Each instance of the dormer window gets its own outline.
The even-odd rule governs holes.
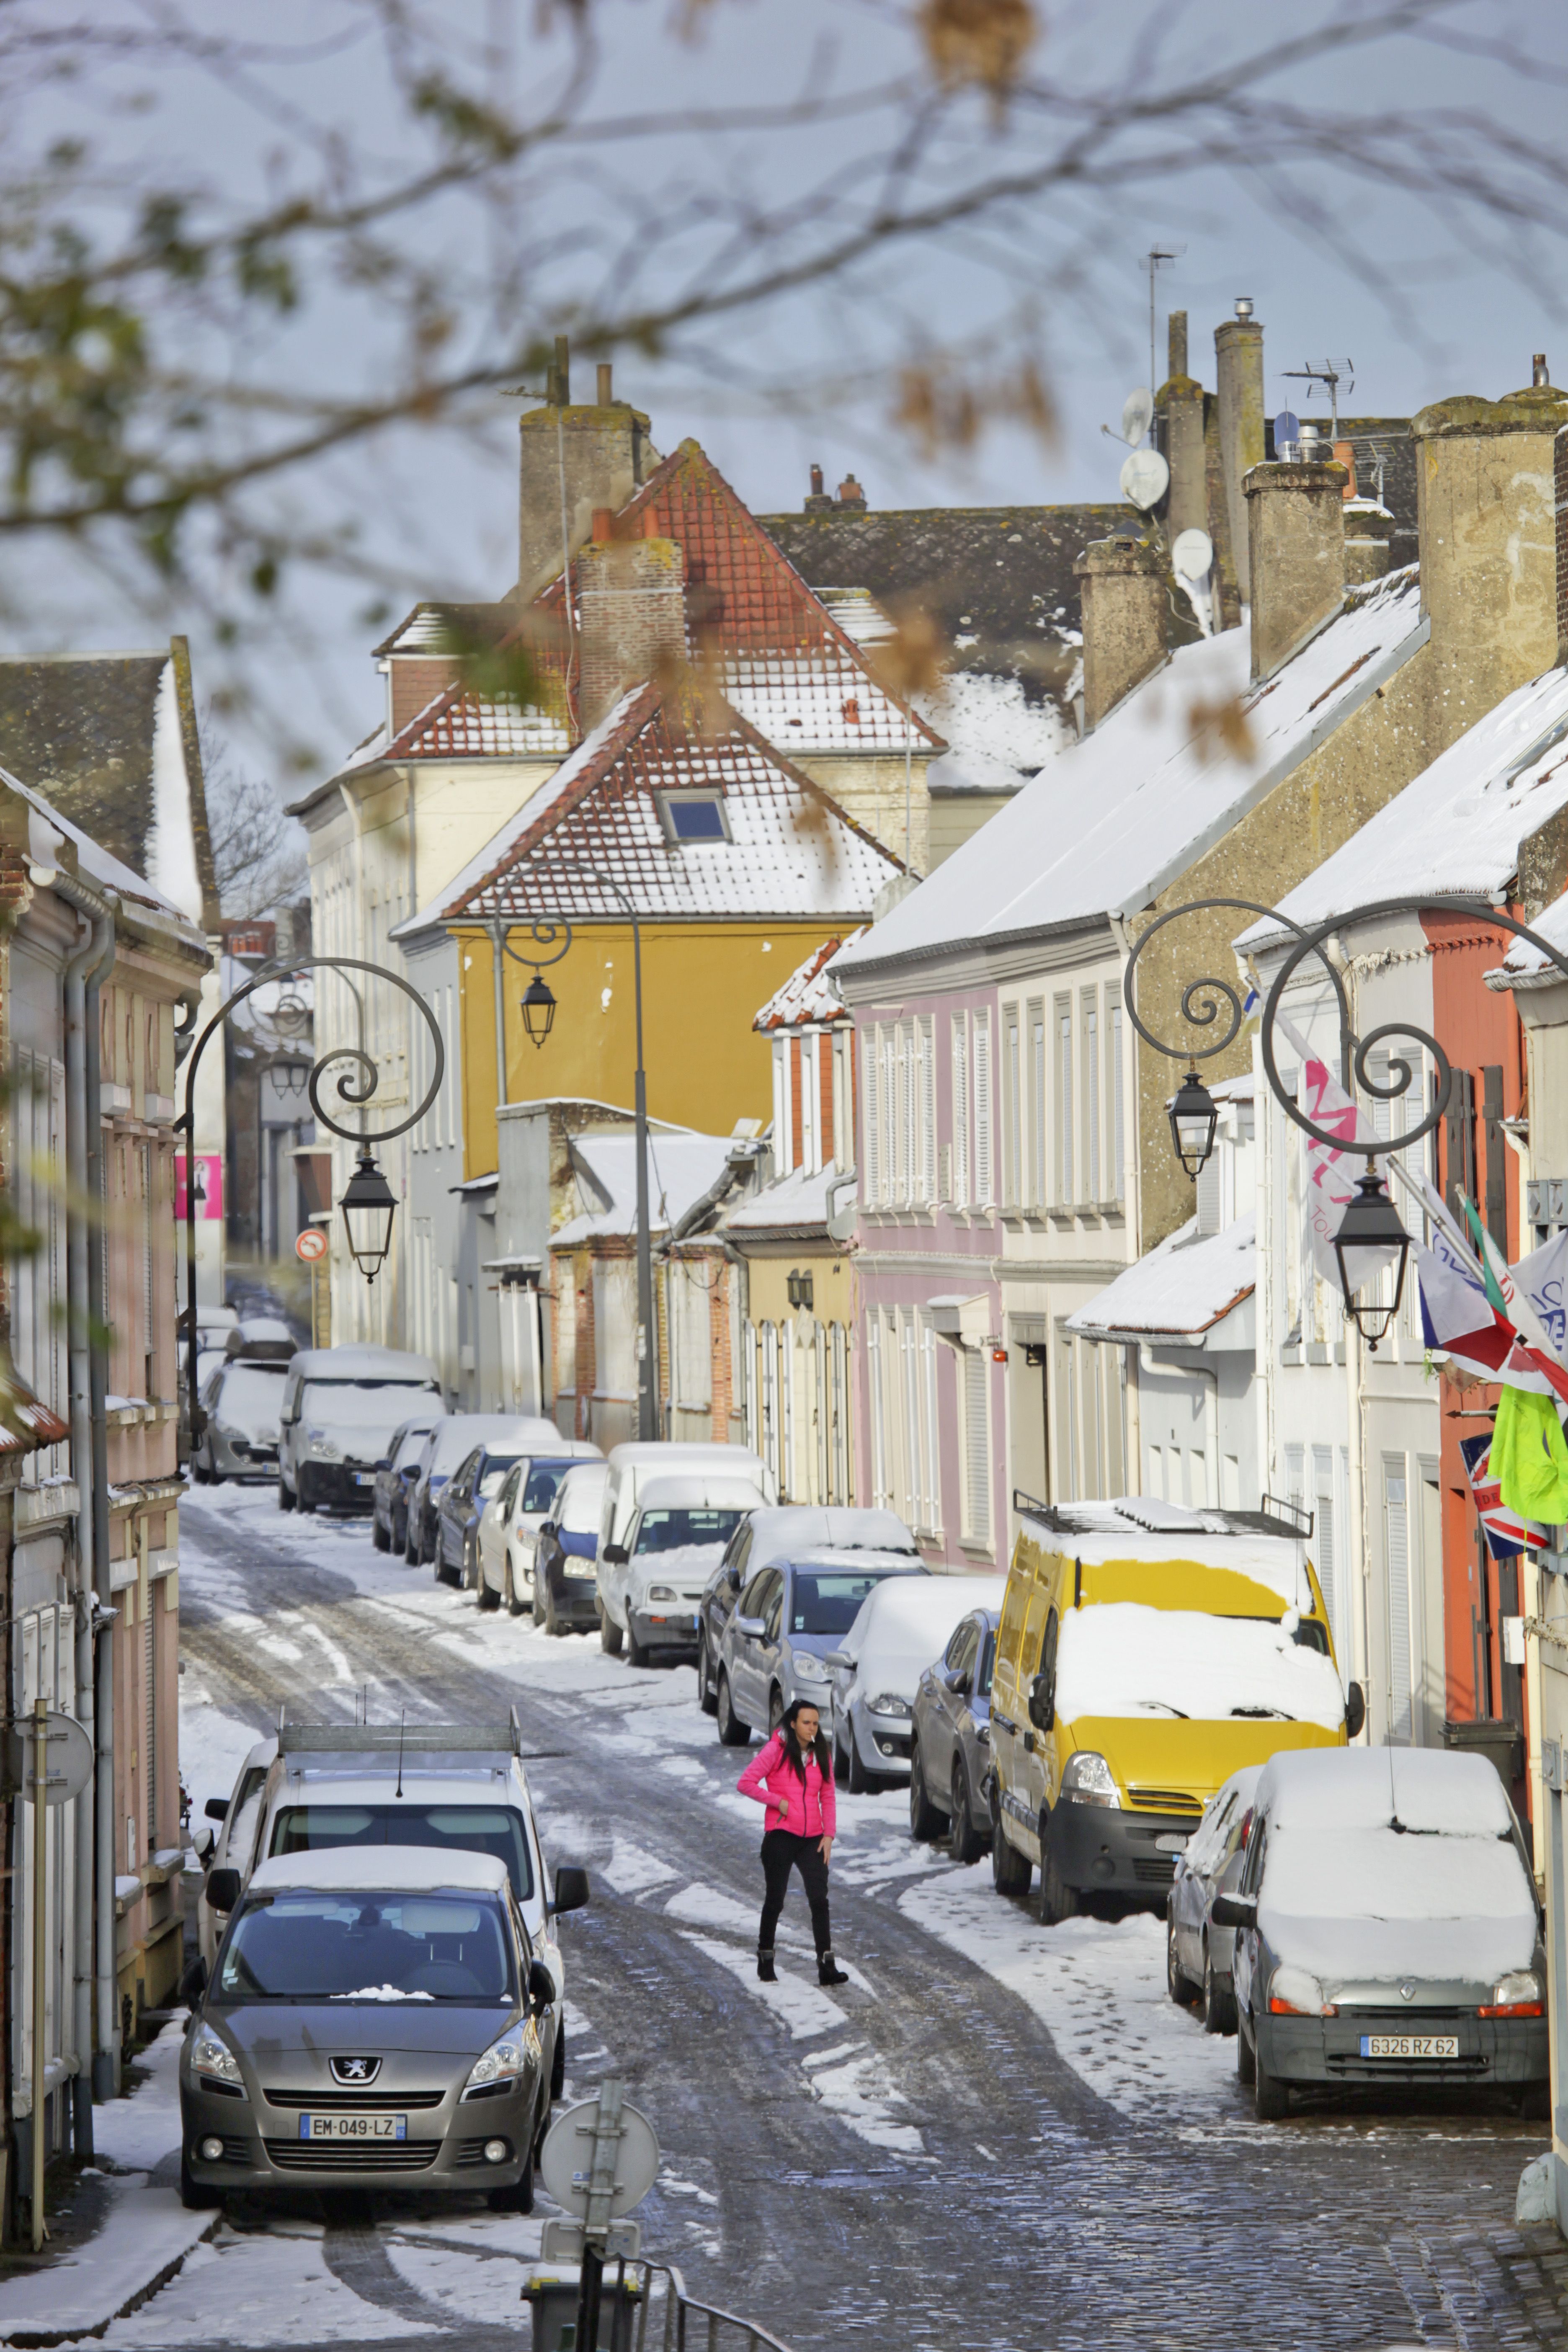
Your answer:
[[[731,838],[722,794],[715,791],[680,790],[659,794],[660,814],[667,839],[671,845],[686,845],[724,842]]]

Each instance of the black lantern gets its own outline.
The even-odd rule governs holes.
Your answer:
[[[536,1047],[542,1047],[551,1031],[556,1008],[556,1000],[540,973],[536,971],[521,1000],[521,1012],[526,1033]]]
[[[1333,1244],[1340,1271],[1346,1312],[1356,1323],[1373,1351],[1386,1333],[1399,1307],[1410,1242],[1384,1182],[1370,1161],[1365,1174],[1359,1180],[1357,1191],[1344,1210]],[[1377,1297],[1384,1269],[1393,1271],[1392,1296],[1385,1305]]]
[[[1194,1066],[1189,1070],[1168,1111],[1174,1154],[1191,1180],[1194,1181],[1212,1152],[1218,1114],[1217,1108]]]
[[[396,1199],[367,1146],[363,1147],[356,1169],[341,1201],[352,1255],[367,1282],[373,1282],[389,1253]]]

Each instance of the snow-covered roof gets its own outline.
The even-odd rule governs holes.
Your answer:
[[[950,673],[937,694],[921,698],[921,708],[951,746],[927,771],[928,785],[938,792],[1017,793],[1047,763],[1078,743],[1078,735],[1055,701],[1047,697],[1031,701],[1020,678],[959,668]]]
[[[1087,1338],[1104,1340],[1197,1341],[1251,1296],[1256,1280],[1255,1212],[1247,1212],[1219,1234],[1200,1237],[1195,1216],[1144,1255],[1067,1319],[1067,1328]]]
[[[74,843],[77,852],[76,868],[79,877],[89,885],[115,892],[120,898],[151,908],[184,930],[193,945],[205,946],[198,912],[193,919],[184,908],[172,902],[78,826],[39,793],[0,767],[0,782],[19,794],[54,833]]]
[[[1568,669],[1558,667],[1515,690],[1457,740],[1280,902],[1280,910],[1309,929],[1369,903],[1396,896],[1503,898],[1516,875],[1521,841],[1568,804]],[[1239,935],[1237,947],[1255,948],[1286,937],[1278,925],[1258,921]]]
[[[721,699],[691,712],[657,685],[632,691],[431,902],[392,931],[400,940],[440,921],[523,919],[555,910],[574,919],[621,919],[628,899],[644,919],[727,917],[803,918],[864,914],[902,865]],[[708,789],[721,799],[727,837],[691,843],[670,839],[662,819],[663,794]]]
[[[1516,940],[1497,969],[1485,974],[1486,984],[1491,989],[1521,991],[1563,984],[1563,975],[1545,954],[1527,941]],[[1568,958],[1568,893],[1551,903],[1529,927],[1564,956]]]
[[[1409,569],[1350,596],[1340,614],[1267,682],[1249,685],[1249,635],[1239,628],[1178,650],[1085,740],[1049,761],[1033,782],[835,962],[838,973],[1076,924],[1143,908],[1300,764],[1426,641],[1415,574]],[[1225,740],[1233,714],[1245,719],[1247,748]]]
[[[753,1195],[742,1200],[724,1218],[724,1230],[754,1234],[781,1229],[786,1232],[824,1229],[828,1211],[828,1187],[841,1180],[840,1172],[831,1164],[816,1171],[794,1168]]]
[[[636,1145],[633,1134],[576,1138],[572,1144],[581,1213],[552,1235],[551,1248],[569,1248],[596,1238],[630,1235],[636,1229]],[[732,1139],[696,1134],[648,1135],[649,1220],[652,1230],[665,1230],[718,1181],[734,1147]]]
[[[759,1031],[772,1031],[803,1024],[847,1019],[847,1013],[827,967],[843,941],[832,937],[812,951],[758,1013],[753,1024]]]

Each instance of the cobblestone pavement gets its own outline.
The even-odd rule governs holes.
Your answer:
[[[912,1848],[896,1800],[849,1801],[834,1866],[836,1944],[855,1979],[830,2000],[814,1986],[798,1894],[786,1912],[781,1997],[765,1999],[753,1976],[757,1816],[732,1790],[742,1758],[718,1747],[687,1672],[636,1675],[582,1641],[553,1643],[373,1553],[363,1530],[288,1521],[228,1490],[183,1508],[182,1609],[193,1756],[226,1723],[232,1746],[274,1724],[280,1696],[297,1715],[349,1714],[363,1685],[373,1714],[487,1717],[515,1704],[542,1759],[530,1767],[549,1849],[591,1867],[594,1903],[563,1927],[570,1978],[569,2088],[581,2096],[613,2070],[657,2121],[665,2170],[640,2213],[648,2249],[679,2263],[692,2289],[763,2320],[801,2350],[873,2340],[945,2352],[1102,2352],[1106,2344],[1331,2347],[1568,2345],[1568,2252],[1554,2233],[1514,2229],[1515,2187],[1542,2135],[1506,2113],[1330,2108],[1259,2126],[1234,2077],[1234,2048],[1130,1990],[1155,1939],[1080,1922],[1069,1950],[944,1857]],[[109,2346],[407,2341],[428,2331],[460,2333],[465,2344],[519,2343],[517,2222],[454,2252],[454,2219],[413,2198],[352,2211],[233,2216],[200,2280],[235,2282],[235,2294],[171,2289],[109,2333]],[[278,2289],[262,2319],[234,2318],[245,2268],[315,2214],[323,2284],[357,2318]],[[1010,1943],[1005,1964],[930,1927],[948,1896]],[[1060,2012],[1025,1977],[1067,1950],[1075,1990]]]

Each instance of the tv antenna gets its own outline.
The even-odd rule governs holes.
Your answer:
[[[1339,439],[1338,407],[1338,392],[1342,383],[1348,394],[1354,387],[1353,362],[1347,358],[1342,361],[1327,360],[1321,368],[1309,363],[1300,370],[1282,372],[1288,379],[1303,380],[1309,383],[1309,399],[1321,385],[1328,390],[1331,406],[1332,439]]]
[[[1173,263],[1184,255],[1186,249],[1184,244],[1170,247],[1152,247],[1145,257],[1149,276],[1149,322],[1151,363],[1149,379],[1151,386],[1156,386],[1161,380],[1156,370],[1156,280],[1158,268],[1164,264]]]

